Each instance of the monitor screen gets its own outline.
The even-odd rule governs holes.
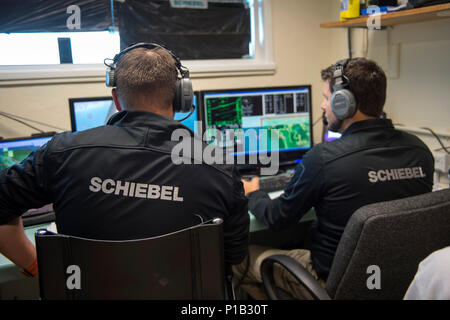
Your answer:
[[[81,131],[104,125],[105,125],[111,115],[117,112],[117,110],[114,104],[112,97],[96,97],[92,98],[77,98],[69,99],[70,114],[71,120],[72,132]]]
[[[294,162],[302,157],[312,146],[311,113],[311,86],[270,87],[260,88],[205,91],[201,93],[204,139],[209,143],[233,150],[234,156],[247,156],[253,154],[270,153],[279,151],[280,164]],[[278,141],[278,148],[273,148],[274,142]],[[236,136],[235,131],[241,132],[241,136]]]
[[[115,105],[111,97],[94,97],[90,98],[75,98],[69,99],[70,114],[71,120],[72,132],[90,129],[96,127],[105,125],[111,116],[117,112]],[[186,126],[197,133],[199,132],[196,127],[197,115],[197,106],[196,109],[191,116],[182,122]],[[176,113],[173,119],[178,120],[182,119],[188,115],[188,113]],[[198,93],[194,93],[194,105],[196,105],[198,100]]]
[[[0,142],[0,170],[6,169],[13,165],[22,161],[27,158],[29,154],[38,149],[50,140],[52,136],[45,136],[35,137],[31,136],[33,137],[18,138],[2,140]],[[44,213],[53,212],[52,204],[48,204],[40,208],[35,209],[31,209],[24,213],[23,216],[28,217],[40,215]]]
[[[5,169],[17,163],[19,163],[23,160],[32,152],[36,150],[42,146],[51,139],[51,136],[47,136],[45,137],[33,137],[17,138],[2,140],[0,142],[0,170]]]

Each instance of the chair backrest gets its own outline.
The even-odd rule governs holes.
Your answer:
[[[146,239],[122,241],[104,241],[80,238],[51,233],[46,230],[40,230],[35,235],[38,260],[41,299],[223,299],[227,297],[225,275],[222,222],[221,218],[213,221],[165,235]]]
[[[439,191],[392,201],[377,203],[365,206],[357,210],[350,219],[344,231],[336,252],[327,282],[326,288],[332,299],[402,299],[417,270],[418,264],[427,256],[434,251],[450,245],[450,188]]]

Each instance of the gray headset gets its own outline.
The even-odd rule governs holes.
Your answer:
[[[356,100],[354,94],[348,89],[349,85],[349,80],[344,74],[344,70],[349,60],[350,59],[346,59],[336,62],[335,68],[333,78],[334,78],[333,93],[331,97],[331,108],[333,112],[339,120],[343,120],[352,117],[356,112]]]
[[[150,50],[157,48],[160,48],[166,51],[174,58],[176,66],[179,72],[179,75],[177,79],[174,99],[173,104],[173,112],[189,113],[193,107],[193,92],[192,83],[189,77],[189,70],[181,64],[180,60],[169,50],[157,44],[151,43],[138,43],[126,48],[114,56],[112,64],[107,64],[106,61],[112,59],[105,59],[104,64],[108,67],[106,73],[106,86],[111,87],[116,87],[117,83],[115,76],[115,71],[117,63],[123,55],[132,50],[138,48],[146,48]]]

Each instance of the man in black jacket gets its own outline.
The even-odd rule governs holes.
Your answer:
[[[350,216],[359,208],[367,204],[417,195],[431,191],[433,183],[434,160],[429,150],[424,143],[414,136],[395,129],[390,120],[380,118],[386,98],[386,78],[382,69],[372,61],[360,58],[340,62],[322,71],[324,83],[322,107],[330,130],[342,133],[342,137],[337,140],[316,145],[305,156],[303,160],[298,166],[292,179],[280,197],[271,200],[265,192],[260,191],[257,177],[249,182],[244,181],[244,187],[249,199],[249,210],[260,220],[274,230],[280,230],[298,221],[310,208],[314,207],[317,218],[310,231],[311,243],[310,251],[302,249],[280,252],[289,255],[305,266],[324,286],[340,239]],[[255,298],[264,298],[264,294],[260,289],[259,265],[264,258],[281,251],[250,245],[250,269],[242,285]],[[278,285],[291,292],[298,298],[309,297],[286,272],[275,269],[275,276]],[[247,260],[234,270],[239,275],[243,275]]]
[[[176,130],[190,130],[173,119],[178,73],[182,71],[180,62],[168,51],[157,46],[144,45],[123,52],[115,58],[112,96],[119,112],[110,119],[108,125],[76,133],[68,132],[56,135],[48,144],[29,156],[26,160],[0,173],[0,252],[22,268],[35,270],[36,251],[24,234],[20,216],[29,208],[35,208],[48,203],[53,203],[59,233],[81,237],[108,240],[120,240],[144,238],[170,233],[218,217],[224,219],[224,234],[225,260],[228,265],[239,264],[247,254],[249,223],[247,202],[241,181],[232,165],[194,164],[195,160],[176,165],[172,159],[172,151],[179,141],[172,141],[172,133]],[[193,143],[203,143],[190,132],[189,137]]]

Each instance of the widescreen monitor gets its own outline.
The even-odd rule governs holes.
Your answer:
[[[304,86],[270,87],[245,89],[230,89],[206,91],[201,92],[201,102],[204,138],[209,143],[232,151],[236,157],[242,156],[247,157],[253,154],[269,154],[273,152],[279,152],[280,165],[296,162],[312,147],[311,112],[311,86]],[[278,141],[278,148],[273,148],[274,141]],[[241,136],[236,136],[235,131],[242,132]]]
[[[45,144],[51,139],[52,135],[45,136],[39,135],[41,136],[8,139],[4,140],[0,140],[0,171],[8,168],[17,163],[21,162],[25,159],[34,151],[35,151]],[[36,216],[53,211],[52,204],[48,204],[40,208],[35,209],[31,209],[24,213],[23,218],[27,217]]]
[[[115,105],[111,96],[109,97],[74,98],[69,99],[70,114],[72,131],[81,131],[104,125],[113,114],[117,112]]]
[[[111,97],[93,97],[89,98],[73,98],[69,99],[69,103],[71,122],[72,132],[90,129],[96,127],[105,125],[111,116],[117,112],[115,105]],[[198,128],[196,128],[197,114],[197,106],[196,106],[196,110],[185,120],[182,123],[195,132],[198,133]],[[188,113],[176,113],[173,119],[178,120],[182,119],[188,115]],[[194,106],[197,105],[198,100],[198,93],[194,92]]]
[[[41,136],[35,137],[31,136],[31,137],[18,138],[14,138],[10,139],[0,140],[0,170],[3,170],[17,163],[19,163],[27,157],[32,152],[37,150],[51,139],[51,136]]]

